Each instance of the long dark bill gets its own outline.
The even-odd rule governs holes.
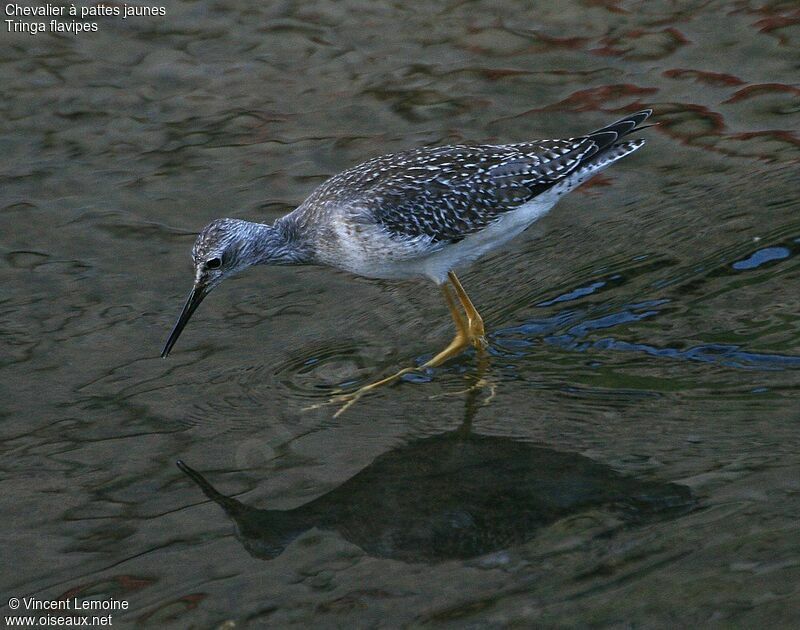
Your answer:
[[[172,349],[191,316],[206,296],[209,290],[202,286],[195,286],[189,295],[186,302],[174,327],[168,338],[161,355],[162,358],[166,358]]]

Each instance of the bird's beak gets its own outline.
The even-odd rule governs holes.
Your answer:
[[[210,287],[206,284],[195,284],[189,295],[177,321],[167,341],[161,354],[161,358],[166,358],[189,320],[191,316],[206,296],[210,291]]]

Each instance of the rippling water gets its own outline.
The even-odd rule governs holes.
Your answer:
[[[4,34],[0,46],[3,165],[0,171],[0,306],[2,418],[3,593],[19,597],[112,596],[131,602],[114,624],[189,627],[271,625],[451,625],[797,627],[800,623],[800,200],[799,14],[793,1],[630,2],[625,0],[558,2],[275,2],[265,6],[201,1],[168,6],[166,19],[100,20],[98,33],[75,36]],[[568,197],[506,251],[490,255],[462,276],[490,331],[490,362],[481,367],[473,352],[365,397],[337,419],[327,398],[427,358],[449,340],[451,323],[436,288],[424,284],[374,282],[319,268],[259,268],[217,290],[200,308],[168,361],[157,357],[190,284],[189,252],[195,233],[214,216],[271,220],[295,206],[324,178],[373,155],[425,144],[510,141],[581,133],[646,105],[656,111],[647,146]]]

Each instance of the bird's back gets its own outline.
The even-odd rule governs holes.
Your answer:
[[[385,259],[406,260],[428,256],[480,233],[515,211],[536,206],[536,212],[520,212],[534,220],[539,217],[545,200],[551,207],[559,197],[592,174],[641,146],[644,140],[617,141],[633,130],[651,114],[650,109],[630,116],[589,134],[580,137],[497,145],[459,145],[419,148],[374,158],[342,172],[320,185],[290,217],[300,221],[313,216],[313,223],[323,228],[319,234],[322,262],[367,275],[365,267]],[[555,190],[560,191],[558,195],[546,194]]]

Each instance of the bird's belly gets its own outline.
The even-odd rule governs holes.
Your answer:
[[[483,255],[500,247],[517,236],[531,224],[549,211],[564,192],[552,189],[532,200],[507,214],[485,228],[467,236],[460,241],[442,246],[431,244],[422,240],[416,243],[391,239],[378,230],[368,232],[355,239],[350,232],[342,241],[349,243],[347,247],[337,248],[336,256],[322,262],[362,276],[380,279],[407,279],[417,277],[426,277],[439,284],[445,281],[449,271],[470,264]]]
[[[414,239],[404,240],[391,238],[385,231],[374,226],[353,230],[348,223],[344,222],[336,226],[335,237],[330,247],[323,245],[318,247],[317,258],[319,262],[365,277],[380,279],[404,279],[426,275],[419,264],[431,250],[429,239]]]
[[[438,283],[444,282],[450,270],[468,265],[487,253],[499,248],[517,236],[538,219],[545,215],[557,201],[561,194],[546,193],[505,215],[497,221],[480,231],[466,237],[462,240],[428,256],[423,262],[425,275]]]

